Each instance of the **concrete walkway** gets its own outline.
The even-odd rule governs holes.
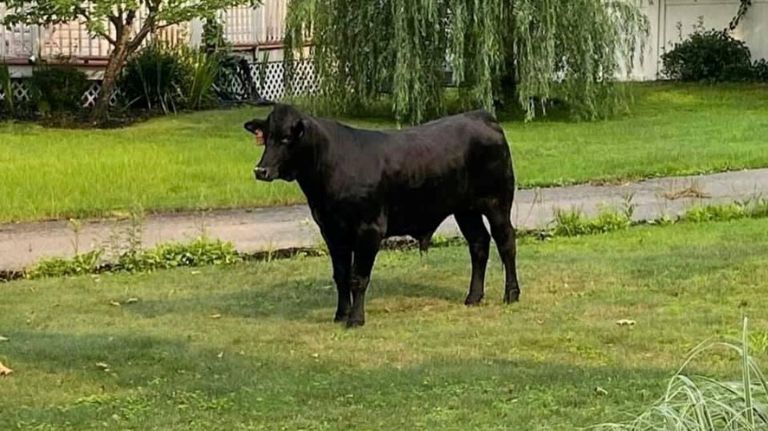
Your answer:
[[[552,221],[554,209],[580,208],[586,215],[595,215],[603,205],[619,209],[630,203],[634,206],[634,220],[645,220],[678,215],[694,204],[712,205],[763,196],[768,198],[768,169],[761,169],[700,176],[664,178],[620,185],[600,186],[583,185],[577,186],[524,190],[518,191],[512,217],[517,228],[528,229],[542,228]],[[271,249],[317,245],[322,239],[305,205],[263,209],[214,211],[203,214],[163,214],[148,216],[142,223],[142,241],[145,246],[171,241],[187,241],[205,232],[210,237],[233,242],[239,251],[250,252]],[[83,221],[78,234],[64,221],[11,224],[0,224],[0,270],[19,270],[44,257],[73,255],[76,240],[80,253],[115,242],[110,237],[123,236],[130,223],[125,221],[107,220]],[[458,236],[458,229],[452,217],[443,223],[437,232],[447,236]]]

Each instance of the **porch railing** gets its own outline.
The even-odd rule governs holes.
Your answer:
[[[54,60],[58,58],[86,62],[104,60],[109,54],[111,47],[105,39],[98,37],[91,37],[86,30],[83,22],[75,21],[49,26],[38,26],[16,25],[10,29],[0,26],[0,61],[11,63],[25,63],[33,56]],[[287,0],[264,0],[263,5],[255,8],[247,6],[234,7],[219,13],[224,26],[224,37],[236,47],[278,46],[282,43],[284,32],[284,23]],[[175,43],[199,44],[202,33],[202,23],[197,20],[161,30],[155,37]],[[0,19],[6,14],[6,8],[4,3],[0,3]],[[141,26],[141,13],[135,26]]]

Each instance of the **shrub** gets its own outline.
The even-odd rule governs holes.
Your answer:
[[[153,110],[161,110],[165,112],[176,111],[177,107],[182,99],[182,90],[184,81],[190,72],[187,64],[178,51],[162,43],[154,42],[143,49],[129,59],[125,67],[119,83],[121,89],[129,107],[133,108]]]
[[[120,85],[129,108],[153,110],[160,110],[166,113],[176,111],[181,108],[200,109],[211,107],[215,104],[214,84],[220,72],[222,55],[214,51],[195,50],[186,46],[173,47],[155,42],[130,59],[121,78]]]
[[[687,39],[674,45],[673,49],[662,55],[663,67],[663,74],[670,78],[683,81],[709,81],[714,82],[747,80],[753,78],[753,74],[750,51],[744,42],[733,38],[730,34],[722,30],[706,30],[698,29]]]
[[[42,66],[35,69],[29,82],[33,102],[40,113],[44,114],[62,112],[75,112],[82,109],[82,98],[89,85],[86,75],[72,66]]]
[[[764,59],[760,59],[753,64],[753,77],[755,80],[764,82],[768,81],[768,60]]]
[[[188,74],[180,85],[184,106],[190,109],[201,109],[214,106],[216,101],[214,90],[214,85],[219,74],[220,68],[220,61],[221,55],[215,52],[198,51],[185,47],[180,50]]]

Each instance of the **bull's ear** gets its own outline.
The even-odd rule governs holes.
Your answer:
[[[265,126],[266,126],[266,122],[263,120],[254,119],[244,124],[244,128],[255,135],[256,141],[256,145],[264,145],[264,141],[263,137],[264,135],[263,131]]]
[[[264,128],[266,123],[264,120],[254,119],[244,124],[244,128],[248,131],[254,134],[263,134]]]
[[[298,119],[295,123],[292,128],[292,134],[295,139],[299,139],[303,137],[307,130],[309,125],[307,120],[303,119]]]

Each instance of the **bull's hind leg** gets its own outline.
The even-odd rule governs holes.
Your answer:
[[[365,315],[364,306],[366,290],[369,284],[372,270],[379,249],[382,236],[380,231],[375,227],[364,227],[359,231],[354,250],[353,257],[352,274],[350,288],[352,299],[352,306],[350,315],[347,321],[347,327],[355,327],[364,325],[365,321]]]
[[[520,291],[517,275],[516,264],[516,232],[510,221],[511,204],[507,205],[492,206],[486,214],[491,228],[491,234],[497,246],[500,257],[505,268],[505,284],[504,303],[510,303],[519,301]]]
[[[477,305],[482,299],[484,295],[484,282],[489,252],[490,240],[490,236],[483,222],[481,213],[462,213],[455,215],[456,220],[459,227],[468,244],[471,258],[472,270],[471,278],[468,295],[465,301],[465,305]]]

